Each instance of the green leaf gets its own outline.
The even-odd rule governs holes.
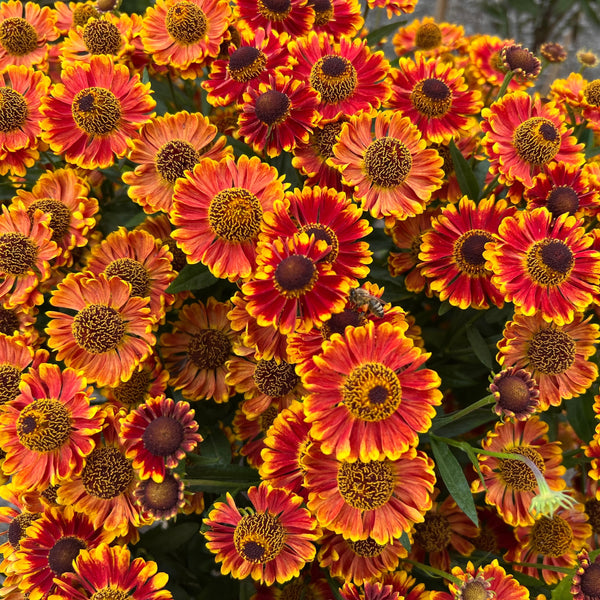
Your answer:
[[[430,441],[435,460],[441,476],[450,494],[458,506],[471,520],[478,527],[477,512],[469,484],[458,461],[446,444],[442,442],[435,435],[430,435]]]
[[[406,24],[407,20],[397,21],[398,22],[389,23],[370,32],[366,37],[367,45],[372,46],[377,44],[382,41],[382,39],[395,32],[402,26]]]
[[[470,326],[466,330],[467,339],[474,353],[480,361],[483,364],[491,370],[493,370],[494,363],[490,349],[482,335],[476,327]]]
[[[186,488],[208,492],[221,493],[230,492],[233,496],[239,491],[247,489],[260,483],[260,478],[257,471],[249,467],[238,465],[204,465],[201,469],[198,477],[191,479],[185,479]]]
[[[566,409],[567,415],[567,419],[581,440],[585,442],[591,441],[594,436],[596,423],[597,423],[593,409],[593,396],[590,392],[579,397],[565,400],[563,404]]]
[[[188,522],[190,521],[170,526],[166,529],[156,526],[142,536],[140,545],[147,549],[153,554],[164,554],[175,550],[186,543],[195,535],[199,533],[200,524],[196,522]]]
[[[172,293],[176,293],[186,291],[200,290],[212,286],[218,281],[210,272],[205,265],[198,263],[199,264],[186,265],[180,272],[174,281],[167,287],[167,292]]]
[[[449,146],[454,168],[460,188],[463,194],[467,195],[471,200],[478,200],[480,195],[480,188],[473,170],[453,141],[452,140]]]
[[[572,576],[567,576],[559,582],[559,583],[552,591],[552,600],[572,600],[573,596],[570,590],[572,583]]]
[[[189,457],[194,464],[198,463],[209,464],[231,464],[232,458],[232,453],[231,444],[223,432],[215,427],[213,430],[203,430],[200,432],[203,437],[203,441],[199,447],[199,454],[190,454]]]
[[[399,539],[400,543],[404,547],[409,553],[411,549],[411,542],[407,532],[403,531]]]

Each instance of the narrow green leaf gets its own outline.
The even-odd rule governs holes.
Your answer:
[[[407,20],[397,21],[398,22],[389,23],[370,32],[366,37],[366,41],[369,46],[372,46],[377,44],[384,38],[395,32],[402,26],[406,24]]]
[[[448,302],[442,302],[438,310],[438,316],[442,316],[452,309],[452,305]]]
[[[471,199],[475,201],[479,199],[480,193],[480,188],[473,170],[453,141],[452,140],[449,146],[454,168],[461,191]]]
[[[488,345],[479,330],[476,327],[470,326],[466,329],[467,338],[474,353],[480,361],[484,365],[491,370],[493,370],[494,363],[490,349]]]
[[[578,397],[570,399],[564,401],[564,407],[566,408],[567,416],[569,422],[581,440],[585,442],[591,441],[594,436],[596,423],[597,423],[593,409],[593,395],[589,393]]]
[[[210,272],[205,265],[198,263],[199,264],[186,265],[180,272],[174,281],[172,281],[166,291],[170,293],[176,293],[184,291],[188,291],[199,290],[203,288],[209,287],[218,281]]]
[[[552,600],[572,600],[573,596],[570,591],[572,583],[572,576],[567,576],[559,582],[559,583],[552,591]]]
[[[443,480],[446,485],[449,492],[458,506],[472,521],[478,527],[477,512],[469,484],[458,461],[449,448],[445,443],[440,442],[436,436],[430,435],[430,441],[436,464]]]

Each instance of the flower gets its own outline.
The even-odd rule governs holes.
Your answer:
[[[559,406],[563,400],[572,398],[584,393],[598,377],[598,366],[588,359],[596,353],[596,344],[600,336],[598,325],[589,322],[591,317],[584,319],[582,314],[577,314],[572,322],[563,326],[546,322],[539,313],[531,316],[515,314],[512,320],[506,324],[502,338],[498,343],[499,352],[497,356],[498,363],[504,366],[526,369],[536,381],[539,387],[539,408],[544,411],[550,406]]]
[[[56,40],[58,36],[58,32],[55,26],[56,15],[49,6],[41,7],[37,2],[23,2],[16,0],[10,0],[0,3],[0,72],[11,65],[16,66],[23,65],[27,67],[38,66],[43,70],[49,51],[49,42]]]
[[[470,89],[464,78],[464,71],[454,68],[451,63],[445,62],[438,58],[428,59],[418,53],[415,60],[401,56],[398,67],[391,70],[391,95],[386,103],[387,107],[400,111],[418,127],[424,139],[433,143],[447,143],[467,130],[470,126],[469,116],[478,114],[482,107],[481,93],[477,90]]]
[[[422,233],[419,257],[421,261],[419,265],[420,273],[428,280],[429,288],[438,293],[441,301],[447,300],[453,305],[464,309],[471,307],[484,310],[492,304],[501,308],[504,303],[504,296],[492,283],[492,271],[487,267],[483,254],[487,243],[495,241],[499,226],[503,220],[515,212],[513,207],[508,207],[505,199],[497,200],[493,197],[484,198],[477,204],[464,195],[458,206],[451,204],[443,208],[440,214],[431,220],[431,230]]]
[[[180,390],[185,399],[196,400],[211,398],[217,403],[226,402],[234,392],[232,387],[225,383],[226,363],[233,353],[233,349],[239,342],[237,333],[230,328],[227,314],[231,308],[230,303],[220,303],[213,297],[209,297],[206,303],[197,302],[183,306],[179,312],[179,319],[172,325],[172,331],[160,335],[160,346],[165,366],[170,375],[169,384],[176,390]]]
[[[43,350],[34,354],[33,348],[29,345],[25,339],[17,336],[8,336],[3,333],[0,336],[0,414],[2,414],[2,406],[14,400],[19,394],[19,388],[23,373],[31,366],[35,366],[48,359],[48,352]]]
[[[176,182],[185,177],[185,170],[191,170],[203,158],[212,158],[218,161],[232,154],[231,146],[226,146],[226,137],[217,134],[217,128],[211,124],[208,118],[198,113],[181,111],[174,114],[167,114],[153,118],[141,128],[139,133],[130,140],[131,151],[128,158],[137,165],[134,170],[123,173],[122,178],[127,187],[128,196],[143,208],[146,213],[151,214],[160,211],[168,213],[172,210],[172,199]]]
[[[50,79],[40,71],[36,71],[31,67],[10,65],[0,73],[0,121],[2,125],[0,131],[0,147],[11,152],[21,149],[36,146],[41,132],[40,121],[42,117],[40,109],[42,98],[47,95],[50,85]]]
[[[504,295],[506,301],[512,301],[519,312],[527,316],[539,313],[545,321],[561,326],[573,321],[576,313],[584,311],[593,300],[600,278],[600,254],[592,248],[593,237],[585,233],[582,221],[565,213],[556,218],[544,207],[529,211],[520,211],[502,220],[498,232],[498,240],[486,247],[483,255],[486,260],[486,268],[493,271],[492,282]]]
[[[230,574],[239,580],[249,576],[262,584],[271,585],[275,582],[283,583],[298,575],[303,566],[315,558],[316,550],[314,543],[321,534],[315,520],[307,509],[301,507],[302,498],[286,490],[273,488],[263,482],[259,487],[251,487],[248,491],[248,497],[252,505],[252,509],[241,509],[237,507],[231,495],[227,493],[225,502],[216,502],[204,523],[209,528],[205,533],[207,548],[216,555],[215,560],[221,564],[221,574]]]
[[[465,43],[465,34],[463,26],[444,22],[437,23],[432,16],[426,16],[422,19],[414,19],[409,25],[399,28],[392,38],[392,44],[397,55],[401,56],[413,52],[417,52],[426,56],[442,56],[447,53],[461,48]]]
[[[283,403],[277,398],[272,398],[269,405],[259,414],[250,416],[244,412],[245,405],[252,400],[244,400],[236,411],[232,422],[233,428],[233,434],[236,441],[241,442],[238,452],[240,456],[246,457],[247,464],[259,470],[263,462],[261,455],[264,445],[265,435],[273,423]]]
[[[157,0],[155,5],[146,7],[141,34],[144,49],[157,65],[167,65],[178,70],[181,76],[185,78],[195,77],[197,68],[203,66],[209,59],[217,56],[221,44],[229,34],[227,30],[231,16],[231,9],[225,0]]]
[[[363,40],[343,37],[339,42],[335,42],[325,33],[310,32],[307,36],[292,40],[288,46],[293,66],[293,75],[296,80],[309,82],[310,87],[320,95],[320,102],[317,107],[321,118],[331,120],[343,115],[352,115],[361,110],[368,112],[379,108],[389,95],[389,84],[386,77],[389,72],[389,62],[385,59],[382,51],[372,52]]]
[[[345,582],[340,592],[340,597],[344,600],[400,600],[399,592],[394,589],[392,585],[388,585],[378,582],[365,582],[362,590],[353,583],[349,582]]]
[[[495,375],[489,389],[495,400],[494,412],[501,417],[512,417],[518,420],[526,420],[539,409],[539,399],[540,393],[537,383],[526,370],[513,366],[504,369]]]
[[[550,489],[559,491],[565,488],[566,482],[562,477],[566,470],[562,463],[562,454],[559,442],[549,442],[547,437],[548,425],[534,415],[525,421],[512,421],[508,419],[497,423],[493,431],[488,433],[482,441],[482,448],[495,452],[519,454],[531,460],[543,475]],[[521,460],[498,458],[485,455],[478,455],[480,469],[485,483],[486,503],[495,506],[498,512],[507,523],[513,526],[522,526],[531,525],[534,519],[529,510],[531,502],[537,494],[538,484],[534,472]],[[479,479],[475,479],[472,484],[473,493],[483,491],[484,487]]]
[[[591,50],[584,49],[582,48],[576,52],[576,57],[578,61],[583,68],[592,68],[596,66],[600,63],[600,60],[596,54]]]
[[[343,38],[354,39],[365,23],[361,13],[361,4],[356,0],[325,0],[311,2],[315,12],[315,20],[313,26],[313,30],[318,33],[324,32],[332,36],[335,42],[339,42]]]
[[[381,7],[386,9],[388,19],[391,19],[393,15],[412,13],[414,10],[418,0],[368,0],[368,7],[371,8]]]
[[[598,556],[593,561],[590,559],[588,550],[584,548],[577,554],[576,570],[572,580],[572,584],[570,590],[574,600],[592,600],[593,596],[597,595],[598,583],[598,572],[600,566]]]
[[[319,94],[303,81],[286,74],[282,71],[276,70],[274,74],[270,74],[266,82],[260,82],[256,88],[250,88],[244,92],[238,124],[239,128],[237,133],[256,153],[265,152],[270,157],[278,156],[283,151],[291,151],[300,143],[308,143],[310,133],[318,118],[317,106]]]
[[[142,84],[138,74],[131,76],[127,67],[113,63],[109,55],[92,56],[89,63],[79,62],[64,67],[61,76],[61,83],[55,85],[42,104],[42,112],[45,117],[42,121],[42,138],[56,154],[64,154],[65,160],[83,168],[92,169],[109,167],[114,163],[115,157],[124,156],[128,149],[128,139],[152,116],[151,112],[157,103],[151,98],[150,83]]]
[[[15,560],[11,564],[11,571],[20,574],[22,578],[18,587],[32,600],[41,600],[56,590],[55,579],[73,570],[73,561],[82,550],[96,547],[103,542],[109,543],[114,539],[114,534],[94,525],[87,516],[76,511],[70,506],[48,508],[39,518],[31,523],[27,529],[27,536],[20,541],[20,548],[15,555]]]
[[[540,53],[544,59],[550,63],[560,63],[565,61],[567,57],[567,52],[565,48],[562,44],[554,42],[543,42],[540,47]]]
[[[307,505],[322,527],[342,535],[347,539],[355,541],[371,538],[375,543],[386,544],[410,531],[415,523],[424,521],[424,515],[431,507],[435,478],[433,461],[423,452],[410,446],[398,459],[358,460],[352,462],[336,459],[334,454],[327,455],[323,453],[318,442],[313,442],[304,454],[303,463],[305,470],[305,486],[308,492]]]
[[[506,71],[511,73],[520,79],[530,80],[534,79],[540,74],[542,66],[540,61],[532,52],[525,48],[520,44],[505,45],[500,52],[500,58]]]
[[[234,18],[240,25],[242,29],[247,30],[249,36],[254,35],[263,28],[268,35],[272,31],[279,33],[285,32],[293,39],[305,36],[311,31],[315,20],[315,11],[312,4],[304,0],[285,0],[281,2],[277,0],[241,0],[236,3],[234,14]]]
[[[128,379],[136,368],[151,352],[155,337],[151,332],[153,322],[149,313],[148,298],[130,296],[131,285],[116,277],[107,278],[102,272],[94,278],[85,273],[71,273],[56,287],[50,300],[51,305],[66,312],[48,311],[49,322],[45,332],[49,335],[48,345],[57,352],[57,360],[63,360],[67,366],[81,371],[89,382],[94,382],[99,386],[116,386],[120,381]]]
[[[400,112],[388,110],[379,113],[374,117],[365,111],[351,118],[349,122],[343,125],[338,141],[333,147],[333,157],[327,161],[341,170],[343,183],[355,187],[354,196],[374,218],[391,216],[401,220],[423,212],[433,192],[441,186],[443,173],[441,167],[444,161],[435,150],[428,148],[417,127]]]
[[[98,414],[98,407],[90,407],[92,388],[86,388],[86,380],[75,370],[68,368],[62,371],[57,364],[42,363],[36,368],[31,368],[22,376],[19,396],[4,406],[0,418],[0,445],[7,455],[1,469],[8,475],[12,475],[13,485],[24,490],[43,489],[82,471],[85,458],[94,448],[92,436],[101,431],[103,424],[103,415]]]
[[[158,482],[151,478],[142,480],[138,482],[134,490],[134,496],[137,504],[141,507],[142,511],[155,519],[165,520],[176,516],[179,511],[185,506],[184,489],[184,483],[176,473],[166,470],[161,482]]]
[[[56,581],[56,590],[53,596],[54,600],[85,600],[89,598],[128,598],[132,600],[167,600],[172,598],[171,593],[165,589],[168,579],[167,574],[158,571],[158,565],[153,561],[147,561],[140,557],[132,559],[128,547],[118,545],[110,546],[106,543],[101,543],[96,547],[82,550],[74,561],[72,571]]]
[[[0,217],[0,304],[7,309],[36,306],[43,302],[43,297],[38,285],[49,278],[51,274],[50,263],[59,253],[58,245],[51,239],[52,233],[48,225],[51,217],[37,209],[31,216],[22,202],[17,201],[9,208],[3,205]]]
[[[194,419],[195,411],[191,410],[189,403],[182,401],[176,403],[171,399],[162,395],[150,399],[127,414],[121,425],[121,435],[127,446],[125,456],[132,461],[133,467],[138,470],[141,479],[151,478],[158,483],[162,482],[168,469],[174,469],[186,454],[192,451],[203,438],[197,433],[198,423]]]
[[[242,285],[242,292],[249,300],[246,306],[248,313],[255,318],[260,326],[274,325],[283,334],[288,334],[294,331],[307,331],[315,324],[321,324],[329,314],[340,310],[346,300],[351,280],[334,272],[330,264],[324,260],[331,252],[331,247],[323,240],[318,239],[312,234],[302,232],[286,239],[277,238],[271,243],[261,243],[257,260],[257,270],[253,279]]]
[[[404,333],[408,325],[401,328],[382,321],[377,327],[371,320],[361,327],[349,328],[341,335],[333,335],[321,354],[314,356],[312,364],[303,372],[303,378],[308,394],[305,400],[307,422],[311,423],[311,437],[321,442],[321,451],[335,456],[339,460],[362,461],[390,459],[395,461],[418,442],[418,433],[428,431],[437,406],[441,402],[440,379],[436,372],[422,367],[429,355],[416,346]]]
[[[219,162],[208,159],[201,160],[189,175],[176,183],[171,220],[176,228],[171,235],[186,254],[190,263],[203,262],[216,277],[233,280],[245,279],[252,275],[256,268],[256,248],[264,214],[272,210],[273,202],[283,197],[285,186],[276,169],[261,161],[258,157],[242,155],[239,159],[226,158]]]
[[[490,161],[490,174],[498,176],[500,183],[512,184],[515,180],[530,188],[534,176],[553,160],[577,166],[584,164],[583,145],[578,144],[565,125],[564,118],[554,102],[542,103],[539,97],[533,98],[524,91],[516,91],[506,95],[481,112],[483,119],[481,126],[485,134],[482,141],[483,147]]]
[[[72,250],[85,246],[89,243],[88,235],[94,228],[96,224],[95,217],[99,209],[98,201],[94,198],[89,197],[90,185],[71,168],[64,168],[43,173],[37,180],[31,191],[17,189],[17,196],[27,209],[29,215],[33,215],[34,211],[38,209],[50,214],[49,228],[52,233],[51,239],[57,243],[60,253],[53,261],[54,266],[69,266],[73,263]]]

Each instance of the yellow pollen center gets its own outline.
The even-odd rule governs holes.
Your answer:
[[[31,239],[20,233],[11,232],[0,235],[0,271],[9,276],[13,276],[17,277],[25,275],[32,271],[38,253],[38,249]]]
[[[540,329],[533,334],[529,343],[527,350],[527,356],[530,362],[530,367],[546,375],[559,375],[564,373],[572,367],[575,361],[577,348],[575,340],[567,333],[552,326],[548,326]]]
[[[557,239],[547,238],[539,242],[536,242],[527,253],[526,257],[527,269],[534,283],[541,286],[558,286],[568,278],[574,266],[574,257],[572,252],[566,243]]]
[[[485,248],[485,244],[494,240],[492,235],[484,230],[474,229],[463,234],[454,242],[453,253],[453,257],[459,270],[467,275],[471,277],[485,277],[487,272],[483,255]]]
[[[231,243],[238,243],[253,240],[257,237],[262,221],[263,212],[262,207],[257,197],[245,188],[234,187],[219,192],[211,201],[208,213],[209,223],[216,236]]]
[[[113,388],[113,393],[116,399],[122,404],[129,407],[134,407],[144,402],[151,382],[151,371],[146,367],[141,370],[136,370],[127,382],[121,382],[117,387]]]
[[[71,107],[73,119],[78,127],[89,135],[98,136],[108,135],[118,128],[122,115],[120,102],[117,98],[111,91],[104,88],[94,87],[83,89],[76,94]]]
[[[0,90],[0,132],[7,133],[18,129],[22,129],[27,119],[28,113],[28,108],[24,96],[11,88],[3,87]]]
[[[206,35],[208,28],[208,21],[206,15],[196,4],[186,1],[182,1],[176,3],[168,9],[165,22],[167,31],[173,40],[183,46],[192,45],[200,41]]]
[[[438,118],[447,114],[451,107],[453,98],[451,91],[447,84],[440,80],[435,78],[430,78],[418,82],[411,93],[411,101],[415,109],[421,114],[428,118]]]
[[[249,46],[242,46],[234,51],[229,58],[227,69],[232,79],[240,83],[245,83],[254,79],[264,72],[267,61],[266,55],[261,51],[256,48]]]
[[[131,596],[123,591],[113,587],[107,586],[95,592],[91,595],[90,600],[130,600]]]
[[[364,540],[354,541],[348,540],[347,543],[351,550],[358,556],[366,558],[374,558],[378,556],[382,553],[386,546],[378,544],[370,537]]]
[[[21,378],[21,371],[15,366],[5,363],[0,363],[0,405],[13,400],[19,395],[19,386]]]
[[[90,54],[95,55],[116,55],[121,47],[122,43],[121,35],[116,25],[103,19],[90,19],[84,27],[82,38]]]
[[[345,502],[354,508],[362,510],[374,510],[386,504],[392,496],[396,482],[391,464],[388,460],[365,462],[358,460],[354,462],[342,462],[338,468],[337,483],[339,491]]]
[[[511,459],[501,459],[498,464],[501,477],[508,487],[516,491],[529,492],[537,491],[537,481],[534,474],[527,464],[519,460]],[[503,452],[518,454],[524,456],[532,461],[543,475],[545,469],[545,465],[542,457],[538,451],[530,446],[517,446],[504,449]]]
[[[415,525],[415,541],[427,552],[434,552],[446,548],[450,542],[452,532],[449,521],[444,515],[438,513],[430,512],[425,515],[424,522]]]
[[[199,370],[209,370],[216,369],[224,365],[230,356],[232,351],[232,346],[230,340],[223,332],[212,329],[205,329],[193,334],[188,345],[187,353],[190,360]]]
[[[503,410],[507,410],[517,414],[526,410],[530,405],[532,398],[532,391],[527,383],[523,378],[514,375],[503,377],[495,383],[498,391],[499,397],[497,401],[499,405]]]
[[[573,533],[568,522],[558,515],[551,517],[542,516],[538,519],[533,526],[531,533],[532,546],[535,552],[551,557],[560,557],[569,551],[573,537]]]
[[[369,145],[364,154],[364,169],[367,177],[377,186],[388,189],[394,188],[403,184],[410,172],[412,167],[412,157],[407,147],[398,139],[390,137],[384,137],[376,140]]]
[[[585,101],[589,104],[593,106],[600,106],[600,79],[596,79],[588,83],[585,87],[583,93]]]
[[[442,41],[442,32],[438,25],[434,23],[425,23],[419,27],[415,35],[415,46],[420,49],[425,50],[430,50],[439,46]]]
[[[192,170],[197,163],[199,158],[199,152],[188,142],[184,140],[171,140],[162,146],[157,152],[155,156],[155,167],[162,179],[170,184],[174,184],[178,179],[184,177],[186,170]]]
[[[72,332],[76,342],[83,349],[92,354],[100,354],[115,350],[121,342],[125,334],[125,324],[120,314],[114,308],[104,305],[92,304],[79,311],[75,316],[72,323]]]
[[[35,201],[28,207],[27,212],[31,219],[33,217],[35,210],[39,209],[49,214],[51,218],[49,226],[52,231],[52,240],[58,242],[62,240],[67,233],[69,228],[71,217],[71,213],[68,207],[61,201],[50,198],[44,198]]]
[[[329,55],[319,59],[313,66],[309,78],[309,82],[312,87],[321,94],[321,101],[325,104],[336,104],[347,99],[352,96],[356,88],[358,80],[356,69],[346,58],[335,55]]]
[[[275,515],[265,512],[246,515],[241,519],[234,531],[234,545],[239,555],[245,560],[255,564],[263,564],[277,557],[285,547],[286,533],[279,519]]]
[[[312,0],[308,2],[314,8],[315,12],[315,18],[314,27],[322,27],[331,21],[334,15],[334,11],[333,6],[331,0]]]
[[[292,391],[299,381],[299,377],[297,376],[293,365],[284,361],[278,362],[273,359],[269,360],[260,360],[256,366],[253,378],[259,390],[264,394],[275,398],[283,396]]]
[[[10,336],[20,329],[20,323],[18,317],[13,310],[7,309],[0,306],[0,333]],[[0,398],[1,394],[2,385],[0,382]]]
[[[37,34],[35,28],[27,21],[23,18],[17,17],[12,17],[3,20],[0,24],[0,44],[9,55],[18,56],[24,56],[34,51],[38,45]]]
[[[51,452],[61,447],[69,438],[72,430],[70,413],[61,401],[50,399],[39,399],[26,406],[21,412],[17,421],[17,434],[22,444],[31,451],[42,453]]]
[[[101,15],[96,8],[91,5],[79,3],[73,11],[73,26],[83,26],[87,23],[89,19],[93,18],[97,18]]]
[[[490,583],[484,579],[481,574],[475,578],[464,583],[460,591],[459,600],[490,600],[494,598],[496,594],[490,589]]]
[[[100,447],[94,449],[87,458],[86,465],[82,472],[82,480],[84,488],[90,495],[104,499],[112,499],[122,494],[133,480],[134,472],[131,463],[120,450],[114,447]]]
[[[176,509],[180,498],[180,485],[177,479],[168,472],[162,482],[156,482],[152,479],[145,480],[142,485],[143,493],[142,505],[144,509],[155,511],[167,511]]]
[[[288,17],[291,12],[292,8],[291,0],[257,0],[257,7],[259,14],[269,21],[280,22],[284,21]]]
[[[337,142],[337,138],[345,121],[335,121],[315,128],[311,137],[311,144],[318,154],[323,160],[334,156],[333,149],[333,145]]]
[[[532,117],[520,124],[516,129],[513,135],[512,143],[517,153],[522,160],[532,165],[539,166],[547,164],[556,156],[560,149],[561,143],[561,136],[557,127],[548,119],[541,117]]]
[[[131,296],[146,297],[150,294],[151,283],[150,276],[147,270],[139,261],[126,257],[117,259],[108,264],[104,271],[107,277],[115,276],[128,283],[132,286],[131,292]]]

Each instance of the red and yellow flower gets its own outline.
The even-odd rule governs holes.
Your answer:
[[[314,25],[315,17],[315,10],[312,3],[305,0],[291,0],[282,3],[275,0],[237,0],[233,17],[245,32],[246,37],[254,35],[263,28],[269,35],[272,30],[278,33],[286,32],[293,39],[308,35]]]
[[[413,52],[417,52],[426,56],[442,56],[455,50],[459,50],[464,47],[466,38],[463,26],[444,22],[436,22],[432,16],[426,16],[422,19],[414,19],[409,25],[399,28],[392,38],[392,44],[397,55],[401,56]]]

